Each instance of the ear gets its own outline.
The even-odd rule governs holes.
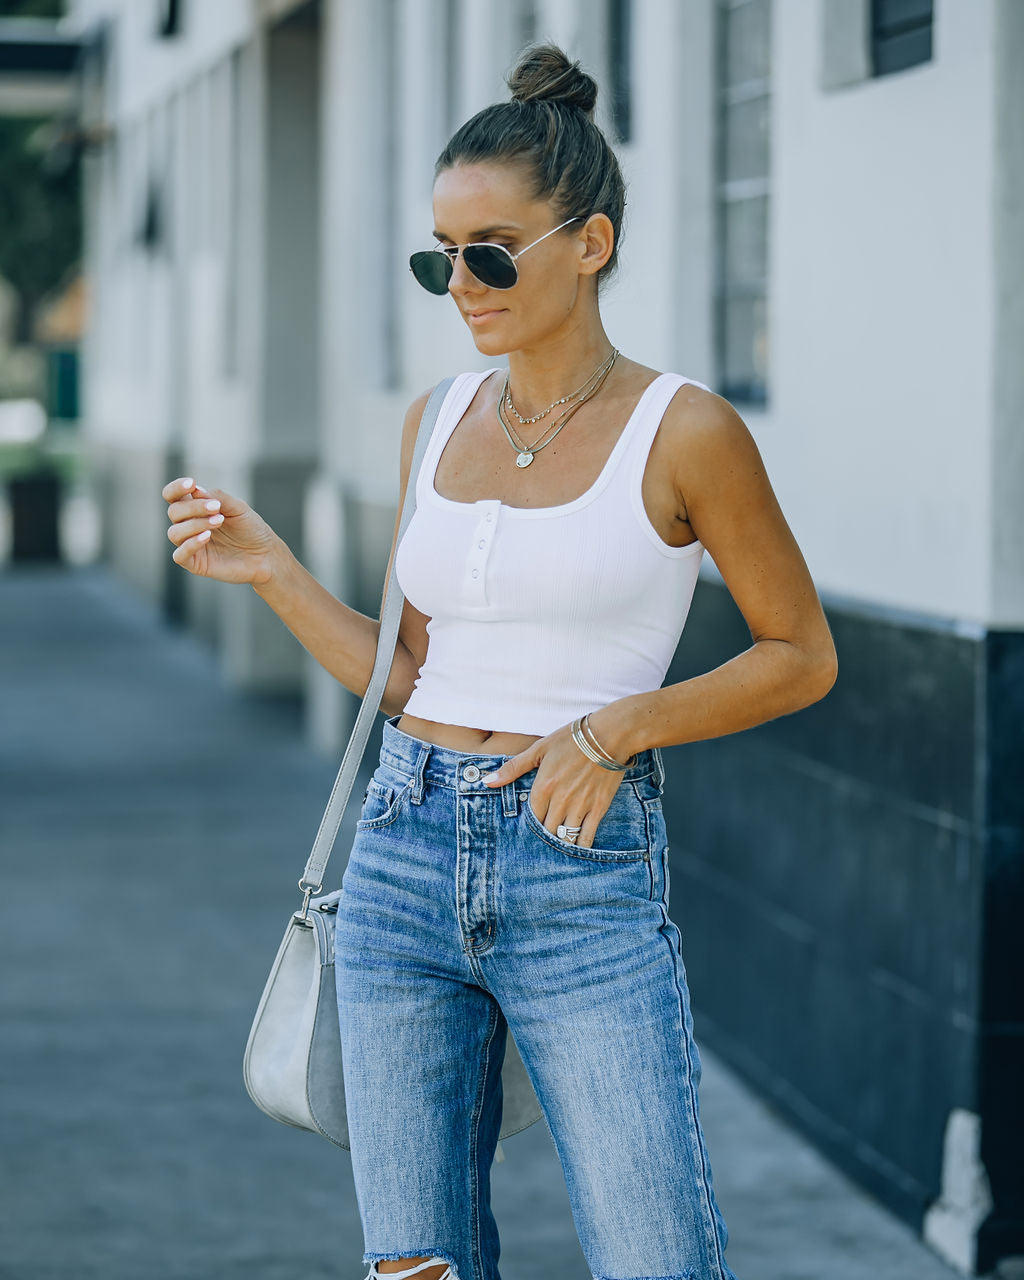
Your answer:
[[[595,213],[589,217],[579,232],[581,255],[579,259],[579,268],[582,275],[594,275],[603,267],[610,257],[614,248],[614,230],[610,219],[603,213]]]

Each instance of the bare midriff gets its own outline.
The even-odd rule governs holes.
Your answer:
[[[541,736],[503,731],[494,731],[448,724],[403,714],[397,725],[402,732],[429,742],[465,753],[476,753],[496,755],[514,755],[524,750]]]

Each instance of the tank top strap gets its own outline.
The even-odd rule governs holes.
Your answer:
[[[469,371],[457,375],[446,393],[430,438],[428,442],[416,480],[416,505],[423,505],[433,484],[436,469],[445,446],[452,433],[471,403],[477,391],[485,379],[496,371],[497,367],[481,371]]]
[[[624,442],[624,452],[615,471],[614,482],[623,489],[632,489],[642,476],[653,441],[668,405],[681,386],[694,380],[675,373],[662,373],[649,384],[638,403],[634,418],[627,427],[628,437]]]

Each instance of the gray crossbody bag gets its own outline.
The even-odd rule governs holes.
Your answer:
[[[260,1109],[277,1121],[323,1135],[338,1146],[349,1149],[334,963],[334,922],[342,888],[318,897],[329,860],[392,665],[404,603],[393,562],[381,614],[379,637],[373,671],[304,871],[298,883],[303,895],[301,908],[291,915],[256,1011],[244,1053],[243,1076],[247,1093]],[[526,1128],[542,1117],[542,1110],[510,1031],[502,1070],[503,1114],[499,1141]],[[425,406],[417,436],[397,538],[402,539],[415,507],[416,479],[444,398],[454,379],[450,377],[437,384]],[[499,1147],[496,1160],[504,1159]]]

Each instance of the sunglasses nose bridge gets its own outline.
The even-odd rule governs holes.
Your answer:
[[[452,267],[452,273],[449,283],[450,288],[458,288],[471,291],[475,289],[496,287],[485,278],[475,272],[471,264],[473,253],[473,246],[461,246]],[[470,256],[467,261],[466,252],[469,248]],[[465,275],[459,276],[460,270]]]

